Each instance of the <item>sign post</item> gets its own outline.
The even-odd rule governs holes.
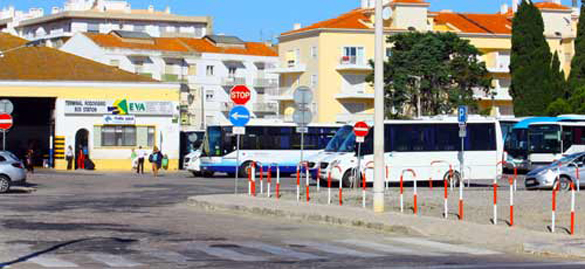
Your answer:
[[[300,162],[302,163],[304,160],[304,134],[308,132],[308,125],[312,120],[313,116],[309,106],[313,98],[312,90],[308,87],[304,86],[299,86],[301,87],[296,88],[293,94],[293,98],[296,105],[296,109],[293,115],[293,121],[300,127],[296,129],[301,132],[301,149]]]
[[[465,174],[464,175],[465,160],[464,156],[465,152],[465,138],[467,134],[466,130],[468,118],[468,106],[461,105],[458,109],[458,120],[460,129],[459,134],[461,141],[460,171],[459,192],[459,219],[462,220],[463,218],[463,185]]]
[[[250,120],[251,116],[249,111],[244,105],[250,100],[251,96],[251,91],[244,85],[235,85],[230,91],[230,97],[233,102],[239,106],[233,107],[229,114],[229,118],[233,126],[233,132],[236,136],[236,146],[235,189],[235,193],[238,194],[238,189],[239,169],[240,163],[239,159],[240,155],[239,148],[240,150],[240,135],[245,134],[245,126]]]
[[[13,119],[11,115],[9,114],[0,114],[0,130],[2,130],[3,138],[2,147],[3,145],[2,150],[6,150],[6,131],[12,127],[13,125]]]
[[[361,146],[365,139],[365,137],[369,132],[369,127],[365,122],[361,121],[362,122],[357,122],[354,126],[353,130],[355,134],[356,138],[356,142],[358,143],[357,162],[357,171],[354,177],[353,176],[354,180],[356,180],[360,177],[361,173]],[[359,186],[359,182],[355,182],[354,186]]]

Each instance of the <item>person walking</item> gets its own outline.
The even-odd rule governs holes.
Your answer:
[[[159,151],[158,147],[154,146],[153,151],[150,156],[149,159],[149,163],[150,161],[152,165],[152,169],[154,177],[158,177],[158,172],[162,165],[162,161],[163,157],[162,153]]]
[[[73,151],[72,146],[68,146],[67,150],[66,151],[67,169],[68,170],[72,170],[74,155]]]
[[[139,146],[139,148],[137,152],[137,159],[138,157],[137,166],[137,173],[140,174],[144,174],[144,162],[147,155],[146,151],[142,149],[142,146]]]
[[[34,152],[32,148],[31,148],[27,151],[25,159],[27,172],[33,174],[34,174],[34,169],[33,158]]]

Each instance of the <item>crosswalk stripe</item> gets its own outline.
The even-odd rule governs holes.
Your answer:
[[[152,256],[163,260],[167,262],[176,263],[185,263],[189,262],[189,257],[187,257],[179,253],[171,251],[160,249],[145,247],[141,247],[139,250],[149,256]]]
[[[193,248],[197,250],[213,256],[219,257],[225,259],[236,261],[266,261],[266,259],[262,257],[247,255],[228,249],[220,247],[211,247],[204,243],[196,242],[191,242],[187,244],[189,248]]]
[[[316,249],[320,251],[341,255],[346,255],[360,257],[370,257],[368,258],[376,257],[380,257],[384,255],[372,253],[367,253],[347,248],[323,243],[312,242],[308,241],[285,241],[286,244],[293,245],[302,245],[310,247]]]
[[[298,252],[287,248],[280,247],[259,242],[252,242],[249,241],[245,242],[238,242],[235,244],[242,246],[250,248],[258,249],[271,254],[293,258],[301,260],[322,259],[322,257],[315,255],[307,253]]]
[[[94,260],[98,262],[100,262],[112,267],[133,267],[145,265],[140,263],[134,262],[125,258],[124,257],[115,255],[98,253],[91,253],[93,254],[88,254],[89,257]]]
[[[73,268],[78,267],[78,265],[64,260],[59,259],[54,256],[50,255],[44,255],[40,256],[37,256],[26,261],[29,262],[34,263],[44,267],[51,268]]]
[[[412,249],[400,247],[384,244],[354,239],[347,239],[343,240],[338,240],[337,242],[353,245],[364,248],[367,248],[383,252],[397,254],[411,255],[415,255],[420,256],[420,255],[429,256],[444,256],[447,254],[441,254],[428,251],[420,252],[422,251],[417,251]]]
[[[387,238],[391,240],[404,243],[409,244],[432,248],[444,251],[451,252],[468,254],[475,255],[492,255],[501,254],[501,253],[485,249],[473,248],[460,245],[449,244],[440,242],[432,241],[424,239],[418,238]]]

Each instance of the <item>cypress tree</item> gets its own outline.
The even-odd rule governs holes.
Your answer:
[[[548,105],[553,102],[552,94],[551,71],[551,52],[544,36],[544,25],[541,13],[533,4],[531,1],[523,1],[513,19],[512,26],[512,46],[510,70],[512,76],[510,93],[513,98],[515,114],[517,116],[525,116],[542,115],[546,114]]]
[[[585,20],[582,20],[583,17],[580,17],[577,28],[577,35],[575,41],[575,54],[572,60],[571,65],[571,70],[568,81],[569,87],[571,92],[575,92],[579,88],[585,84]],[[581,10],[580,14],[585,15],[585,0],[582,0]]]
[[[564,71],[561,69],[561,65],[558,54],[555,50],[555,52],[552,60],[551,71],[551,89],[550,94],[553,101],[559,98],[568,98],[567,88],[566,84],[565,75]]]

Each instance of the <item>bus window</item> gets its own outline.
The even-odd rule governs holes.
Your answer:
[[[221,156],[222,152],[221,146],[222,132],[221,127],[210,127],[208,128],[207,139],[206,144],[204,148],[205,154],[207,156]]]
[[[534,126],[530,126],[529,137],[529,149],[530,153],[559,153],[561,149],[560,147],[559,130],[560,132],[559,126],[543,125],[538,125]]]
[[[465,140],[466,150],[477,151],[485,151],[496,150],[495,130],[495,126],[492,124],[468,124],[467,129],[467,136]]]

